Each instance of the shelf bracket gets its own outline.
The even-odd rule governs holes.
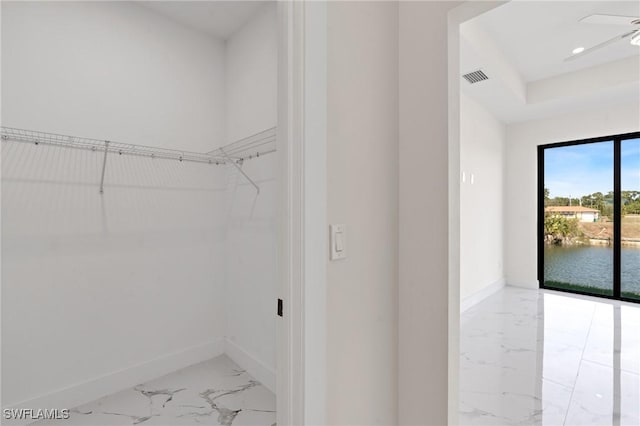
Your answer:
[[[256,190],[258,195],[260,192],[260,188],[242,169],[234,160],[230,158],[222,148],[219,148],[219,150],[222,154],[224,158],[228,161],[244,176],[251,185],[253,185]]]
[[[109,141],[105,141],[104,153],[102,169],[100,185],[100,189],[99,190],[100,194],[103,194],[104,190],[104,182],[106,167],[108,149],[109,145]]]

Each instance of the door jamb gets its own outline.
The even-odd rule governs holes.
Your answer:
[[[326,95],[327,91],[326,70],[326,49],[327,31],[325,2],[278,1],[279,46],[278,57],[278,150],[280,178],[280,227],[279,296],[283,301],[283,317],[277,317],[277,424],[282,425],[326,424],[326,257],[328,236],[326,230]]]

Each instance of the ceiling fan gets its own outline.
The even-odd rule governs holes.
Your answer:
[[[591,24],[610,25],[616,25],[628,27],[626,32],[598,44],[587,49],[579,48],[574,50],[574,54],[566,58],[565,61],[571,61],[577,59],[611,44],[630,37],[630,43],[636,46],[640,46],[640,17],[624,16],[597,14],[582,17],[579,22]]]

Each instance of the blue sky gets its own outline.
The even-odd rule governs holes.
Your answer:
[[[555,148],[545,150],[545,187],[549,189],[551,198],[558,196],[578,198],[596,192],[606,193],[613,190],[613,142],[608,142],[596,143]],[[623,140],[621,153],[622,157],[622,190],[640,190],[640,139]]]

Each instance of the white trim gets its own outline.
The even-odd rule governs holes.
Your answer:
[[[448,242],[448,342],[448,397],[447,418],[449,424],[458,424],[459,386],[459,359],[460,349],[459,345],[460,327],[460,187],[459,183],[460,169],[460,89],[457,76],[460,72],[459,55],[460,38],[459,33],[459,27],[462,20],[459,15],[459,9],[469,5],[466,3],[448,13],[448,110]]]
[[[460,314],[461,314],[482,301],[488,297],[494,294],[504,288],[506,284],[504,278],[501,278],[478,291],[468,296],[461,300],[460,305]]]
[[[271,391],[275,393],[276,391],[276,374],[275,370],[253,356],[247,351],[236,343],[226,338],[224,345],[225,349],[224,351],[226,355],[243,369],[250,375]]]
[[[325,2],[278,2],[281,23],[279,89],[278,139],[281,176],[281,284],[280,293],[284,303],[284,316],[278,325],[277,424],[282,425],[326,424],[326,266],[327,246],[326,195],[326,50],[327,28]]]
[[[154,379],[223,354],[224,350],[224,340],[219,337],[209,342],[166,355],[117,371],[106,374],[81,383],[74,384],[38,397],[20,402],[4,408],[32,408],[37,407],[60,408],[72,408],[93,401],[97,399]],[[16,420],[9,423],[17,425],[28,424],[30,420],[20,421]]]
[[[279,319],[277,329],[277,425],[303,425],[305,408],[304,353],[305,324],[304,311],[304,246],[305,242],[304,227],[304,109],[304,43],[305,29],[304,14],[305,6],[304,2],[283,1],[278,3],[279,35],[278,64],[278,153],[280,176],[280,273],[279,297],[283,300],[284,316]]]
[[[539,284],[538,280],[533,280],[529,281],[509,281],[505,284],[508,286],[521,288],[528,289],[536,290],[539,288]]]
[[[327,425],[326,395],[327,391],[327,356],[326,352],[327,302],[328,221],[327,216],[327,44],[327,2],[305,2],[304,17],[304,90],[303,118],[304,122],[302,150],[303,157],[303,248],[304,344],[304,425]]]

